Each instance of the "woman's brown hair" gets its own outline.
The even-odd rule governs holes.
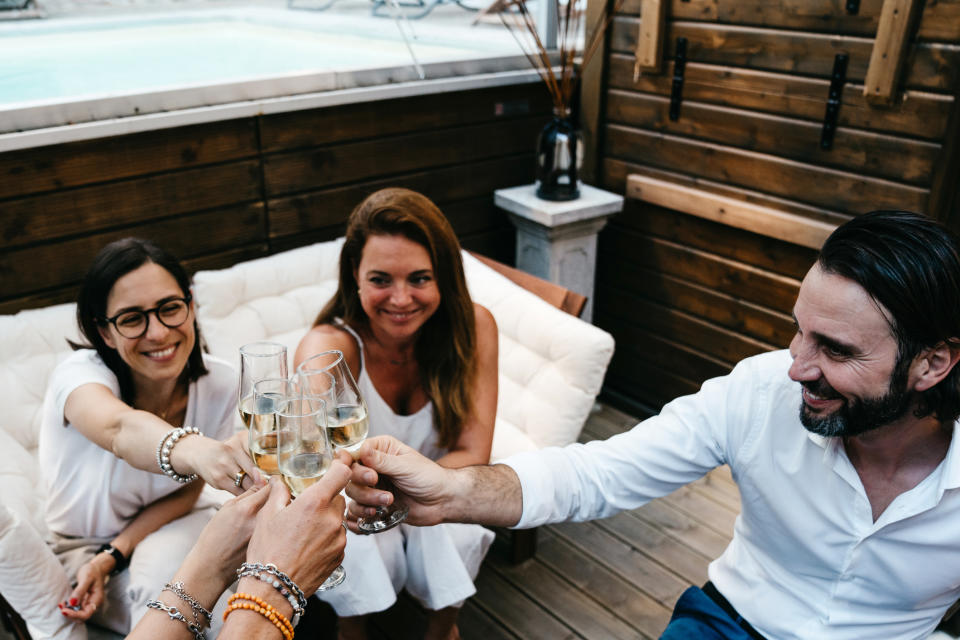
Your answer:
[[[425,389],[433,404],[435,426],[439,434],[438,445],[448,449],[455,444],[472,410],[473,399],[471,393],[476,376],[476,331],[473,305],[466,285],[459,243],[449,222],[433,202],[419,193],[404,188],[386,188],[371,194],[353,210],[348,220],[345,240],[340,257],[338,290],[319,314],[314,325],[331,324],[337,316],[353,327],[369,331],[369,320],[362,308],[355,276],[368,238],[374,235],[400,235],[424,247],[430,256],[440,295],[440,307],[419,330],[414,351]]]

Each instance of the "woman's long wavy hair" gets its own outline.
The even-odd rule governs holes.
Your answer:
[[[414,352],[425,390],[432,402],[439,447],[450,448],[455,444],[473,408],[472,390],[476,376],[476,331],[473,305],[466,285],[459,243],[451,226],[439,208],[425,196],[407,189],[389,188],[374,192],[355,208],[348,219],[345,242],[340,255],[338,290],[335,295],[319,314],[314,325],[329,324],[339,317],[352,327],[369,333],[369,320],[360,303],[356,274],[368,237],[376,235],[400,235],[424,247],[430,256],[440,295],[440,306],[418,331]]]
[[[170,273],[177,282],[185,297],[190,297],[190,278],[178,260],[152,242],[138,238],[128,237],[111,243],[102,248],[93,261],[82,282],[77,301],[76,315],[81,334],[88,344],[69,342],[73,349],[93,348],[118,379],[121,400],[132,406],[135,394],[134,383],[129,367],[122,359],[116,350],[108,346],[101,336],[99,329],[107,327],[106,316],[106,307],[109,294],[117,280],[147,263],[155,263]],[[191,383],[208,372],[202,358],[202,339],[195,313],[193,320],[196,340],[182,376]]]

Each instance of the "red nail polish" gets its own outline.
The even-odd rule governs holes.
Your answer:
[[[71,598],[69,602],[70,606],[76,606],[78,603],[78,599],[76,598]]]

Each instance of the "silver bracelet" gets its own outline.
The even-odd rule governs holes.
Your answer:
[[[152,600],[147,602],[146,607],[166,612],[171,620],[178,620],[184,623],[193,634],[196,640],[206,640],[205,634],[202,628],[186,619],[180,611],[175,607],[169,606],[158,600]]]
[[[196,599],[186,592],[182,581],[171,583],[167,583],[164,587],[162,591],[169,591],[173,593],[185,602],[189,604],[192,610],[195,623],[201,627],[210,626],[212,619],[212,613],[203,607]],[[201,622],[201,615],[206,620]]]
[[[243,562],[237,572],[238,578],[247,577],[255,577],[269,584],[279,591],[284,598],[291,604],[293,611],[292,625],[296,626],[307,606],[307,600],[302,590],[284,573],[271,563],[264,564]]]
[[[197,479],[198,475],[195,473],[188,476],[177,473],[171,466],[169,457],[173,448],[180,439],[189,435],[195,435],[202,436],[200,430],[195,427],[187,427],[175,428],[168,432],[160,442],[157,448],[157,462],[161,472],[176,481],[185,484]]]

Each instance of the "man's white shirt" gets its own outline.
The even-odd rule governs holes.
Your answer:
[[[800,422],[801,387],[786,375],[792,361],[787,351],[776,351],[742,360],[729,375],[705,382],[698,393],[669,402],[660,414],[611,439],[520,454],[503,461],[517,471],[523,491],[523,514],[517,528],[532,527],[551,522],[600,518],[639,506],[699,478],[718,465],[729,464],[740,490],[742,507],[730,546],[709,566],[709,577],[724,596],[761,634],[772,639],[926,639],[948,607],[960,597],[960,463],[956,436],[952,439],[946,458],[925,480],[893,501],[875,523],[866,492],[839,439],[811,435]]]

